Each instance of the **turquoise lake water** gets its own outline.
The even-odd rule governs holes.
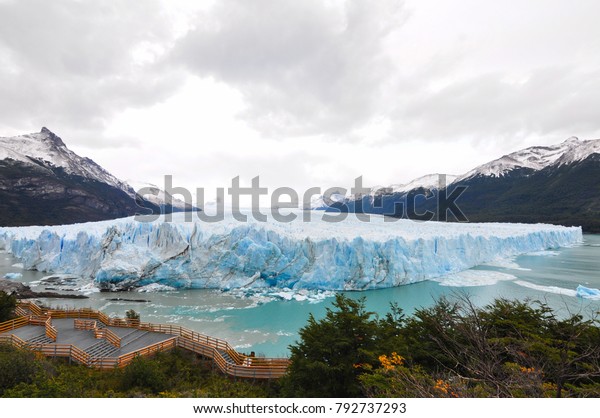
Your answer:
[[[62,307],[92,307],[113,315],[123,316],[128,309],[133,309],[140,313],[144,322],[176,323],[203,333],[228,340],[241,351],[251,351],[268,356],[288,356],[287,346],[297,339],[298,330],[305,325],[310,312],[317,318],[323,317],[333,299],[333,293],[300,295],[299,300],[288,300],[290,293],[263,295],[243,295],[211,290],[182,290],[177,291],[146,293],[130,292],[108,293],[91,293],[89,299],[80,300],[64,299],[44,299],[44,303]],[[600,300],[583,299],[575,296],[577,285],[600,289],[600,235],[586,234],[581,245],[519,256],[511,260],[504,260],[476,267],[466,272],[436,281],[428,281],[387,289],[344,293],[353,298],[365,297],[368,309],[384,315],[389,309],[390,303],[395,302],[409,314],[419,307],[431,306],[435,299],[443,295],[454,297],[461,292],[469,295],[476,304],[484,305],[496,298],[543,300],[563,314],[578,312],[588,315],[600,311]],[[0,256],[0,278],[9,273],[21,273],[22,277],[14,279],[31,285],[36,290],[54,287],[49,282],[38,282],[50,274],[20,269],[17,259],[3,252]],[[150,302],[138,302],[111,300],[115,298],[145,300]]]

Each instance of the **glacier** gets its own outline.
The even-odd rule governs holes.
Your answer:
[[[0,250],[8,251],[20,260],[24,268],[53,273],[74,275],[102,289],[119,290],[139,288],[150,285],[178,288],[330,290],[359,290],[392,287],[454,274],[484,263],[521,254],[573,245],[582,241],[582,228],[539,224],[421,222],[368,215],[370,222],[365,222],[352,213],[340,222],[327,222],[325,212],[309,211],[310,222],[303,221],[307,212],[288,210],[298,216],[293,222],[277,222],[270,215],[266,222],[259,222],[249,215],[247,221],[241,223],[227,213],[223,221],[211,223],[195,219],[189,222],[189,214],[175,214],[170,222],[164,216],[147,222],[133,217],[108,221],[58,226],[2,227],[0,231]]]

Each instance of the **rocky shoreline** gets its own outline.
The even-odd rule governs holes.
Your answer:
[[[38,292],[34,291],[28,286],[22,283],[7,279],[0,278],[0,290],[8,294],[14,293],[20,299],[47,298],[81,299],[88,299],[88,297],[84,295],[74,294],[67,294],[52,292]]]

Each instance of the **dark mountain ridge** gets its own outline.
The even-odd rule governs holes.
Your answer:
[[[422,220],[495,222],[547,223],[582,227],[585,232],[600,233],[600,140],[581,141],[573,137],[557,145],[524,149],[482,165],[461,176],[453,177],[447,186],[442,181],[439,186],[417,187],[408,191],[387,193],[376,192],[362,196],[350,196],[341,201],[331,203],[325,210],[372,213]]]
[[[160,213],[161,207],[140,197],[128,184],[117,179],[89,158],[82,158],[68,149],[62,139],[45,127],[39,133],[7,138],[0,138],[0,226],[55,225],[104,220],[141,214]]]

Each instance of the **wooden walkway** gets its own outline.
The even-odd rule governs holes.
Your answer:
[[[10,343],[15,346],[39,352],[46,356],[57,357],[67,357],[76,362],[91,367],[106,369],[127,366],[135,357],[149,355],[153,353],[179,347],[212,359],[219,370],[228,375],[241,378],[270,379],[279,378],[285,374],[289,363],[288,359],[248,357],[234,350],[228,342],[198,333],[179,326],[147,323],[142,323],[138,320],[111,318],[99,311],[89,309],[65,310],[41,308],[32,302],[20,302],[16,311],[18,318],[0,324],[0,342]]]

